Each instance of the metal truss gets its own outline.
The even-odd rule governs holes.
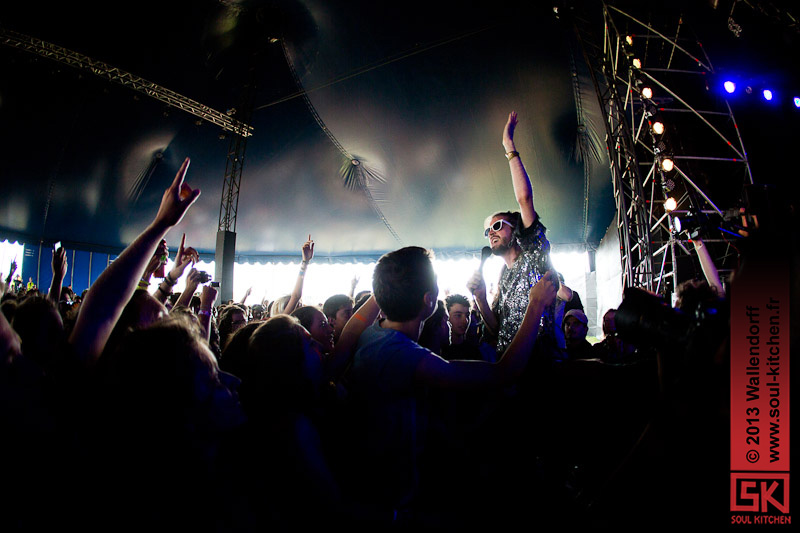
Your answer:
[[[239,108],[233,112],[243,117],[243,121],[239,122],[231,137],[228,149],[219,216],[218,231],[236,231],[236,225],[238,210],[239,193],[245,157],[245,153],[248,139],[246,122],[250,121],[253,112],[256,87],[256,67],[252,65],[249,72],[250,78],[244,87]]]
[[[132,89],[218,126],[239,136],[252,136],[253,127],[238,121],[226,113],[220,112],[157,84],[107,64],[54,44],[10,30],[0,28],[0,43],[44,57],[91,73],[97,76]]]
[[[680,17],[676,21],[665,17],[658,23],[642,21],[615,7],[603,3],[603,30],[602,45],[576,21],[575,30],[591,72],[599,100],[605,115],[606,137],[616,202],[624,287],[641,287],[660,294],[670,293],[679,282],[694,276],[694,268],[679,273],[679,266],[694,253],[689,234],[714,247],[712,256],[722,277],[734,269],[738,254],[731,242],[737,237],[721,228],[723,220],[738,211],[744,186],[753,183],[745,149],[730,106],[715,87],[715,70],[697,38],[681,36],[687,32]],[[679,231],[676,217],[697,221],[692,232]],[[674,198],[674,207],[667,204],[667,198]]]

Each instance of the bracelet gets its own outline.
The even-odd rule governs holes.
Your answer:
[[[510,161],[514,158],[517,157],[519,157],[519,153],[516,151],[510,151],[505,153],[506,158]]]
[[[149,286],[149,282],[148,282],[144,280],[140,280],[137,287],[139,289],[144,289],[146,290]]]
[[[211,310],[199,309],[197,312],[198,315],[201,315],[210,317],[211,315]]]
[[[177,284],[177,280],[173,280],[170,276],[168,272],[163,279],[164,282],[168,283],[170,287],[171,287]]]

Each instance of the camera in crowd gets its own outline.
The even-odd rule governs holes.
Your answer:
[[[209,273],[202,271],[198,271],[198,275],[200,276],[200,283],[205,283],[209,282],[212,278],[212,277]]]
[[[696,293],[688,295],[682,308],[673,308],[661,297],[640,288],[629,287],[624,290],[622,302],[617,310],[615,318],[617,332],[622,339],[641,349],[653,348],[663,352],[679,351],[688,355],[716,349],[728,334],[728,320],[729,314],[726,301],[709,293],[697,294],[700,289],[689,288]]]

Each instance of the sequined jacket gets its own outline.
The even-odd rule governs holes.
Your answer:
[[[521,249],[521,253],[510,268],[504,266],[501,272],[497,293],[492,305],[492,309],[499,323],[496,348],[498,355],[502,354],[508,347],[521,324],[528,304],[530,288],[551,268],[550,253],[550,244],[545,235],[546,229],[538,217],[530,227],[524,228],[519,223],[514,231],[514,235]],[[552,338],[554,334],[554,306],[550,305],[545,310],[540,323],[539,336],[547,335]]]

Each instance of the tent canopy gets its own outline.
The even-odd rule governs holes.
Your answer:
[[[98,72],[111,66],[251,124],[254,133],[247,139],[236,222],[238,260],[264,261],[296,257],[309,233],[316,242],[316,256],[346,261],[368,259],[404,245],[426,246],[445,256],[476,253],[485,244],[482,222],[489,213],[517,208],[500,140],[509,111],[518,111],[517,146],[532,181],[536,207],[556,248],[596,247],[615,215],[601,111],[571,30],[547,3],[519,2],[501,10],[495,3],[430,2],[412,1],[389,5],[368,1],[254,0],[250,1],[141,2],[90,10],[63,3],[45,8],[34,3],[0,7],[1,28],[37,38],[103,63],[95,73],[7,46],[0,47],[0,143],[4,200],[0,206],[0,236],[36,242],[61,241],[72,247],[120,251],[151,221],[163,192],[186,155],[193,159],[186,182],[203,193],[181,224],[167,237],[175,246],[185,231],[188,243],[207,254],[213,254],[232,133],[134,89],[108,80]],[[600,2],[578,2],[590,17],[600,17]]]

